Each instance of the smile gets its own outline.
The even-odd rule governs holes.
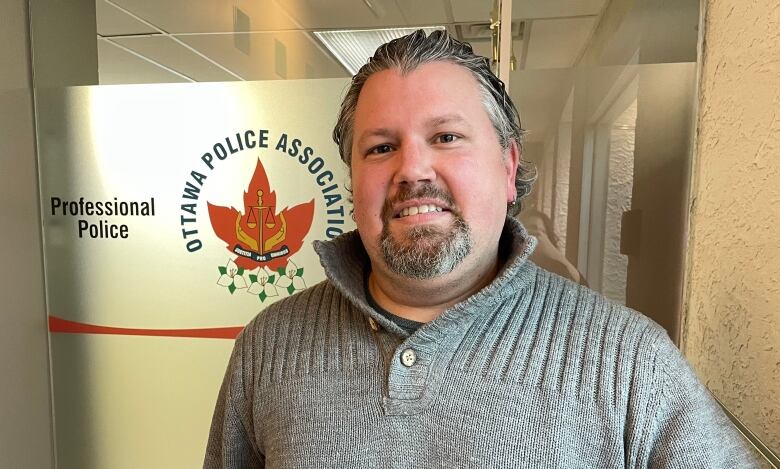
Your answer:
[[[399,214],[398,213],[398,218],[402,218],[413,215],[429,213],[430,212],[441,212],[445,210],[441,207],[436,205],[430,204],[423,204],[423,205],[407,207],[401,210]]]

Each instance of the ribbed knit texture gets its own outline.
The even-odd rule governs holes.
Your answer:
[[[315,245],[329,280],[270,306],[246,327],[237,340],[215,410],[204,468],[461,468],[610,468],[614,467],[757,468],[739,436],[661,328],[642,315],[607,300],[593,292],[540,269],[527,260],[535,242],[515,220],[508,220],[502,240],[508,258],[502,271],[490,285],[410,335],[367,305],[362,278],[368,260],[356,232]],[[413,349],[417,360],[409,368],[400,361],[401,351]],[[368,316],[381,326],[376,332],[369,325]]]

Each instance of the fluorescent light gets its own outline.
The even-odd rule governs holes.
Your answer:
[[[418,29],[422,29],[428,34],[436,30],[444,30],[445,26],[431,26],[419,28],[396,28],[361,30],[314,31],[314,34],[339,61],[353,75],[363,66],[374,53],[379,46],[392,40],[414,32]]]

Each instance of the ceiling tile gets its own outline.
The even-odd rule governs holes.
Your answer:
[[[491,13],[494,5],[494,0],[450,0],[455,23],[489,22]]]
[[[254,0],[250,2],[229,2],[222,0],[168,0],[161,2],[151,2],[147,0],[113,0],[120,6],[169,33],[255,32],[303,29],[309,30],[330,29],[354,29],[436,24],[447,20],[446,0],[327,0]]]
[[[423,26],[444,25],[453,21],[453,18],[449,17],[447,5],[448,0],[428,0],[424,1],[416,0],[395,0],[407,25],[414,26]]]
[[[230,1],[220,0],[171,0],[159,1],[137,0],[113,0],[120,6],[169,33],[237,32],[294,29],[299,28],[296,24],[275,0]]]
[[[301,31],[290,31],[274,33],[250,33],[244,35],[247,45],[248,54],[236,46],[236,35],[230,34],[198,35],[176,36],[181,40],[205,55],[211,57],[246,80],[324,78],[349,77],[348,73],[309,33]],[[282,53],[286,56],[283,76],[279,70],[278,57]]]
[[[170,38],[171,37],[138,37],[115,39],[116,42],[152,60],[187,76],[198,82],[229,81],[237,80],[238,78],[225,71],[213,63]]]
[[[354,29],[402,26],[406,24],[401,11],[393,0],[287,0],[279,2],[283,9],[298,23],[298,27],[302,29]]]
[[[159,32],[156,30],[146,25],[112,5],[102,0],[97,0],[96,8],[97,33],[102,36],[128,35],[141,34],[149,34]]]
[[[171,83],[189,82],[189,81],[160,67],[134,55],[105,40],[98,40],[98,57],[99,81],[100,85],[121,84]]]
[[[589,15],[600,15],[603,8],[608,0],[535,0],[531,1],[513,1],[512,19],[561,18]]]
[[[535,69],[564,68],[573,66],[586,44],[596,24],[596,17],[528,21],[526,28],[530,27],[527,57],[525,59],[525,69]]]

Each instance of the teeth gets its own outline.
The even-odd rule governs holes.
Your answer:
[[[423,214],[430,212],[442,212],[443,210],[442,208],[434,205],[425,205],[409,207],[403,209],[398,216],[402,218],[410,215]]]

